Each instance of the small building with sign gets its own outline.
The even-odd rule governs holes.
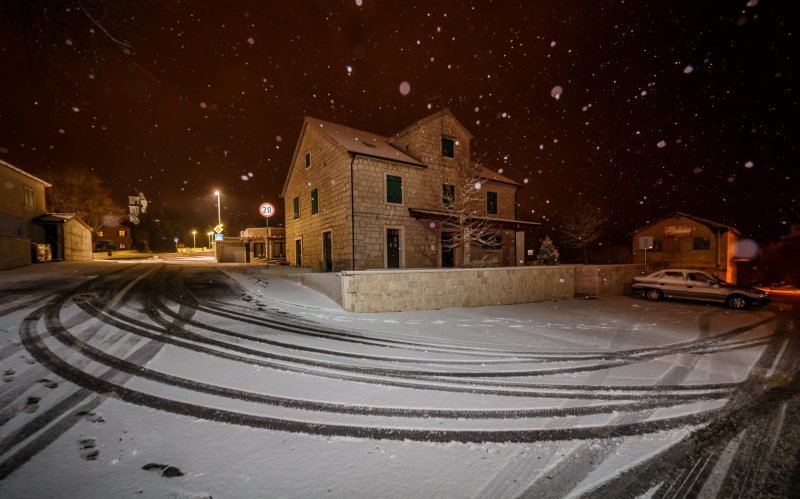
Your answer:
[[[737,281],[736,266],[734,262],[734,247],[742,234],[734,227],[684,213],[676,212],[645,226],[635,232],[633,238],[633,262],[643,265],[647,263],[647,273],[666,268],[681,268],[706,270],[732,283]]]

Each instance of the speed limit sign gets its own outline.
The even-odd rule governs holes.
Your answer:
[[[272,217],[275,213],[275,208],[271,203],[265,202],[260,205],[259,210],[262,216],[266,217],[267,218]]]

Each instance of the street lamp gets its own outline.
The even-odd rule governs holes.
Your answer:
[[[196,236],[197,232],[196,230],[192,230],[193,240],[193,250],[196,246]]]
[[[218,215],[218,224],[221,225],[221,209],[220,192],[215,190],[214,195],[215,195],[217,199]]]

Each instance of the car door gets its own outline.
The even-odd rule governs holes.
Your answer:
[[[688,297],[694,299],[708,301],[715,301],[720,302],[725,301],[726,291],[721,288],[713,277],[703,272],[688,272],[686,276],[687,292]]]
[[[682,271],[664,271],[658,280],[658,289],[660,289],[665,296],[675,298],[682,298],[686,296],[687,291],[684,274]]]

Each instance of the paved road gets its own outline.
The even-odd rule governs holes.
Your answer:
[[[546,475],[526,476],[525,460],[516,461],[479,493],[484,496],[560,497],[569,494],[587,477],[596,473],[622,446],[660,432],[691,427],[688,437],[586,492],[590,495],[628,498],[647,493],[660,497],[790,495],[797,490],[800,404],[797,379],[800,339],[793,295],[724,331],[711,332],[707,322],[726,310],[698,307],[701,331],[697,338],[635,348],[555,350],[406,338],[375,331],[342,329],[296,316],[248,294],[217,267],[146,264],[114,264],[77,282],[69,277],[7,285],[2,292],[16,300],[0,310],[6,324],[17,321],[20,339],[0,349],[5,384],[0,386],[0,479],[12,473],[75,424],[76,418],[97,418],[94,409],[108,397],[163,411],[251,427],[326,436],[433,442],[527,442],[568,441],[576,444]],[[761,347],[759,358],[743,383],[690,383],[696,364],[706,357]],[[218,383],[215,377],[158,362],[156,357],[162,350],[183,358],[194,356],[212,373],[216,369],[245,381],[253,368],[270,372],[276,386],[292,386],[291,392],[268,394],[244,382]],[[611,374],[673,356],[679,361],[655,378],[627,384],[613,381]],[[509,476],[525,485],[512,490],[508,488]],[[594,380],[576,384],[575,375]],[[16,367],[5,367],[13,357]]]

